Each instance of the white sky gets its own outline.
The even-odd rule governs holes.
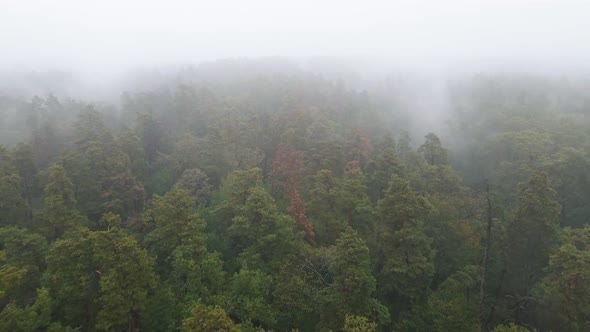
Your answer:
[[[458,0],[406,1],[338,0],[250,0],[232,1],[226,0],[192,1],[170,0],[162,1],[132,0],[0,0],[0,68],[35,69],[124,68],[128,66],[163,65],[231,57],[286,56],[320,56],[396,58],[424,62],[499,59],[554,63],[590,64],[590,1]]]

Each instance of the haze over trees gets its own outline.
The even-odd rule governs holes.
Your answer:
[[[587,82],[532,75],[468,75],[448,81],[448,110],[434,132],[429,132],[422,113],[415,113],[401,79],[372,82],[364,87],[301,70],[266,74],[264,69],[223,77],[210,74],[224,65],[179,71],[176,79],[158,78],[150,88],[121,91],[120,101],[99,103],[49,94],[36,95],[1,91],[0,114],[3,144],[0,150],[0,329],[4,331],[294,331],[587,331],[590,327],[590,96]],[[368,86],[389,86],[390,94]],[[229,74],[237,64],[228,60]]]
[[[79,1],[4,0],[0,6],[0,332],[164,331],[475,332],[590,331],[590,46],[590,1],[527,1],[247,0],[124,0]]]

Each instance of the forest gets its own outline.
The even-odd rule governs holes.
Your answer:
[[[63,87],[69,79],[38,73],[27,78],[44,87],[28,90],[5,82],[0,91],[0,331],[393,331],[482,331],[505,332],[546,331],[590,331],[590,80],[583,77],[492,72],[457,75],[432,85],[408,75],[386,75],[378,79],[338,78],[309,69],[287,70],[271,63],[226,60],[160,74],[137,76],[135,83],[116,90],[115,98],[80,97]]]

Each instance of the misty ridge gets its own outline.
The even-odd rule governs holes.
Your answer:
[[[269,114],[296,111],[284,109],[290,106],[280,104],[289,98],[291,93],[299,94],[305,107],[322,109],[319,113],[335,106],[325,104],[325,99],[339,93],[365,99],[366,109],[359,105],[344,105],[343,110],[331,109],[332,113],[342,112],[341,116],[351,115],[357,129],[368,133],[381,124],[374,136],[407,132],[413,141],[411,146],[416,147],[427,133],[433,132],[442,137],[453,152],[459,153],[470,143],[464,131],[482,130],[479,139],[489,139],[502,133],[502,129],[493,127],[494,123],[480,123],[489,119],[473,119],[487,112],[481,102],[492,102],[498,104],[494,112],[513,115],[521,108],[531,108],[529,116],[551,112],[557,122],[586,122],[588,114],[590,75],[569,66],[524,67],[519,69],[515,62],[499,63],[473,62],[464,66],[442,62],[439,67],[427,66],[423,63],[387,62],[373,58],[312,57],[308,58],[265,57],[222,59],[194,65],[157,66],[118,71],[103,69],[103,74],[93,78],[87,73],[71,71],[4,71],[0,81],[2,108],[3,144],[10,146],[31,139],[30,114],[25,115],[25,109],[39,107],[47,117],[52,117],[47,98],[70,110],[61,110],[61,126],[72,127],[80,113],[90,108],[101,112],[114,136],[123,128],[134,128],[137,114],[148,113],[164,123],[178,116],[178,98],[190,93],[196,105],[185,105],[199,114],[198,93],[205,93],[218,100],[220,106],[214,111],[219,117],[231,108],[233,112]],[[148,100],[144,109],[128,109],[128,102],[135,97]],[[179,132],[174,128],[167,128],[168,132],[178,137],[187,132]],[[368,113],[374,118],[362,119]]]
[[[583,42],[584,32],[590,30],[586,5],[569,1],[475,2],[367,1],[362,4],[340,1],[282,3],[260,0],[239,4],[229,0],[210,2],[160,1],[90,2],[66,1],[10,2],[0,10],[0,325],[0,331],[224,331],[463,332],[590,331],[590,48]]]

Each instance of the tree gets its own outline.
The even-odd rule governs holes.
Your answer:
[[[142,311],[146,308],[148,297],[148,292],[156,286],[156,276],[153,271],[154,261],[148,254],[146,250],[142,249],[134,239],[115,228],[110,231],[97,232],[89,236],[92,242],[92,260],[97,263],[95,272],[97,276],[100,289],[98,299],[99,308],[96,318],[96,327],[105,330],[126,328],[130,330],[141,330]]]
[[[313,225],[307,221],[305,214],[305,203],[300,197],[298,190],[298,178],[297,174],[300,170],[303,157],[303,153],[294,149],[288,145],[282,144],[278,146],[275,158],[272,165],[272,169],[273,183],[277,186],[279,190],[290,192],[290,205],[288,209],[295,219],[297,227],[303,231],[305,240],[311,244],[315,244],[315,234],[313,230]]]
[[[429,165],[438,166],[447,164],[447,151],[442,146],[440,139],[434,133],[430,133],[425,136],[426,139],[424,143],[418,148],[418,152],[424,159]]]
[[[285,257],[294,252],[297,246],[297,239],[295,235],[294,223],[291,217],[279,213],[270,196],[261,186],[253,188],[246,201],[239,209],[238,215],[232,218],[231,225],[228,230],[232,245],[239,253],[241,265],[266,271],[270,271]]]
[[[241,170],[233,172],[225,179],[220,191],[224,199],[229,215],[236,210],[230,211],[232,207],[238,207],[245,204],[252,190],[256,189],[262,185],[262,171],[258,168],[254,168],[247,170]]]
[[[271,305],[271,295],[272,277],[258,270],[252,270],[244,268],[237,273],[232,278],[230,288],[228,293],[220,298],[222,305],[230,315],[236,317],[242,323],[258,325],[258,326],[271,327],[276,323],[276,314]]]
[[[37,289],[41,287],[41,275],[45,267],[45,257],[47,250],[47,244],[45,239],[41,235],[29,232],[24,229],[13,227],[4,227],[0,229],[0,248],[2,248],[4,264],[3,270],[7,273],[9,272],[12,277],[6,276],[7,285],[4,288],[4,296],[7,296],[6,301],[19,305],[32,303],[37,293]],[[10,280],[14,282],[7,282]]]
[[[546,173],[538,171],[533,173],[527,182],[521,184],[518,202],[514,215],[506,226],[504,247],[505,263],[500,281],[501,287],[496,296],[496,302],[503,299],[508,302],[500,302],[507,312],[503,315],[509,315],[516,323],[526,322],[528,314],[526,309],[531,305],[533,299],[531,291],[536,283],[543,277],[543,269],[547,265],[550,253],[557,244],[559,231],[558,220],[560,210],[555,191],[549,185],[549,179]],[[493,304],[492,309],[496,307],[497,304]]]
[[[377,211],[378,216],[377,235],[376,234],[378,251],[377,255],[378,289],[390,305],[404,306],[417,300],[428,290],[434,271],[433,259],[434,253],[431,247],[432,240],[424,234],[420,218],[428,206],[428,202],[424,199],[419,197],[411,190],[407,181],[393,174],[383,198],[378,202]]]
[[[194,201],[196,206],[206,206],[210,198],[212,187],[209,183],[209,180],[206,174],[197,168],[185,170],[179,180],[174,184],[174,189],[181,189],[186,190],[190,194]]]
[[[553,322],[548,322],[557,328],[561,327],[574,331],[582,331],[587,327],[590,321],[590,287],[587,282],[590,277],[590,226],[586,225],[584,228],[578,229],[567,228],[563,230],[560,247],[550,255],[547,269],[548,273],[532,292],[541,298],[542,302],[545,306],[541,314],[547,317],[558,316],[559,319]]]
[[[124,128],[121,133],[116,139],[116,143],[121,151],[126,154],[129,159],[132,173],[137,180],[143,181],[148,177],[148,167],[142,143],[135,133],[130,129]]]
[[[531,329],[512,323],[508,324],[504,324],[498,325],[491,331],[494,332],[533,332],[538,331],[535,329]]]
[[[29,206],[23,197],[24,191],[23,184],[23,180],[17,167],[17,162],[15,152],[11,151],[0,145],[0,225],[24,225],[30,218],[30,211]]]
[[[41,167],[47,167],[59,154],[62,149],[63,142],[56,124],[46,120],[44,123],[34,130],[33,129],[31,144],[35,163]]]
[[[328,170],[322,170],[312,177],[313,185],[310,191],[310,197],[307,211],[311,222],[315,226],[313,231],[317,234],[316,241],[318,245],[330,245],[334,244],[339,235],[345,229],[346,223],[339,210],[340,206],[341,189],[342,185],[340,180],[333,175],[332,171]]]
[[[365,236],[371,233],[374,227],[372,215],[372,210],[367,193],[366,179],[357,161],[352,161],[347,164],[342,182],[342,187],[339,193],[337,208],[346,224],[351,226]]]
[[[549,185],[549,178],[545,172],[535,172],[526,183],[522,184],[515,216],[507,226],[507,235],[506,253],[508,261],[509,288],[516,294],[521,297],[529,296],[532,286],[541,278],[543,269],[548,262],[550,250],[557,244],[558,236],[558,229],[559,205],[556,199],[556,193]]]
[[[12,158],[15,166],[22,181],[22,185],[23,195],[29,205],[31,205],[33,198],[38,197],[39,191],[37,179],[37,173],[38,171],[33,159],[32,147],[27,144],[19,143],[12,151]]]
[[[326,287],[329,273],[327,269],[327,248],[323,248],[304,246],[294,255],[290,256],[282,261],[278,269],[273,275],[273,285],[272,304],[277,312],[277,325],[276,330],[287,331],[293,328],[297,328],[301,330],[313,330],[320,320],[319,309],[323,294],[322,290]]]
[[[238,332],[243,330],[236,324],[232,320],[222,308],[218,306],[208,306],[198,303],[191,309],[191,315],[183,320],[183,331],[190,332],[211,332],[215,331]]]
[[[376,281],[371,272],[371,265],[368,247],[355,231],[351,227],[347,227],[335,244],[333,258],[330,263],[329,268],[332,278],[332,282],[326,290],[325,301],[321,313],[322,325],[328,327],[341,328],[347,314],[369,317],[377,321],[381,324],[389,323],[389,314],[386,308],[372,296],[376,289]]]
[[[291,205],[287,208],[288,212],[292,214],[295,220],[297,227],[302,231],[304,235],[304,239],[310,244],[315,246],[315,234],[313,230],[313,225],[308,222],[306,217],[305,210],[305,204],[301,198],[296,188],[294,186],[291,193]]]
[[[27,217],[29,207],[25,200],[21,195],[22,190],[21,187],[21,178],[16,174],[3,174],[0,170],[0,225],[23,225],[28,218]]]
[[[50,330],[59,327],[66,331],[72,331],[69,329],[65,329],[57,324],[50,326],[51,320],[51,310],[52,300],[47,289],[39,289],[37,298],[32,304],[21,307],[18,306],[13,303],[8,304],[0,313],[0,329],[7,331],[15,330],[22,331],[35,331],[49,329]]]
[[[377,324],[370,322],[366,317],[360,316],[356,316],[346,315],[345,320],[343,331],[346,332],[377,332]]]
[[[147,246],[154,255],[158,257],[158,265],[162,271],[168,270],[169,264],[171,264],[172,259],[171,255],[175,249],[184,243],[189,243],[200,251],[205,251],[205,244],[206,236],[204,233],[205,223],[195,212],[193,201],[187,191],[180,189],[168,192],[163,196],[155,195],[149,205],[148,210],[144,213],[144,218],[148,223],[149,231],[144,240]]]
[[[100,209],[101,213],[112,212],[127,217],[141,212],[145,193],[143,185],[135,179],[131,170],[129,157],[118,148],[114,141],[103,143],[95,141],[89,143],[86,153],[86,155],[89,165],[89,169],[100,187],[101,198]]]
[[[48,183],[45,189],[45,203],[43,216],[45,223],[44,228],[46,236],[52,241],[60,237],[67,231],[83,225],[83,219],[76,209],[76,199],[74,198],[73,185],[66,175],[63,167],[58,164],[54,164],[49,170],[48,179]]]
[[[162,131],[161,124],[153,117],[152,113],[138,113],[137,118],[136,132],[143,145],[143,150],[145,154],[146,161],[151,165],[155,162],[159,152],[166,152],[166,137]]]
[[[587,174],[587,170],[590,166],[590,154],[581,149],[571,148],[562,148],[543,161],[543,167],[548,173],[552,180],[552,184],[558,195],[558,199],[561,205],[560,218],[560,226],[577,226],[586,223],[588,214],[590,207],[587,203],[590,198],[590,192],[586,189],[590,187],[590,178]]]
[[[428,305],[432,319],[433,331],[475,331],[480,329],[479,314],[479,309],[477,298],[481,271],[480,267],[474,266],[466,266],[465,268],[457,272],[444,281],[433,294],[428,297]]]
[[[206,247],[205,221],[196,214],[193,201],[186,190],[178,189],[161,196],[155,196],[145,216],[150,224],[151,231],[147,234],[144,240],[148,248],[157,258],[157,269],[164,283],[170,287],[177,305],[184,306],[192,299],[198,298],[208,302],[214,293],[220,288],[223,280],[222,262],[217,254],[209,253]]]
[[[14,289],[17,288],[23,277],[27,271],[24,269],[19,269],[15,266],[10,265],[5,263],[6,259],[5,256],[4,251],[0,251],[0,263],[3,265],[0,265],[0,300],[4,301],[4,297],[8,294]]]
[[[350,157],[349,160],[356,161],[360,166],[364,166],[370,159],[372,152],[372,147],[369,138],[365,135],[360,133],[356,133],[353,137],[350,144],[349,153]]]
[[[382,142],[378,146],[377,153],[374,161],[367,165],[369,195],[373,203],[382,198],[383,198],[383,194],[386,189],[391,176],[395,174],[401,176],[405,173],[405,167],[398,156],[394,140],[389,136],[385,136]]]
[[[74,236],[58,240],[51,245],[47,261],[47,278],[51,296],[56,301],[55,313],[65,325],[80,326],[84,330],[102,329],[103,330],[119,329],[137,330],[141,329],[142,312],[145,308],[148,300],[148,292],[155,287],[157,278],[153,271],[154,261],[136,241],[116,226],[107,231],[90,231],[83,229]],[[117,218],[112,215],[105,217],[112,220]]]
[[[199,168],[209,177],[213,186],[215,187],[219,186],[223,177],[233,170],[231,163],[229,159],[227,150],[221,130],[218,128],[209,128],[207,134],[202,142],[202,148],[199,148],[199,155],[200,159],[197,166]]]
[[[74,124],[74,134],[76,146],[83,151],[93,142],[103,142],[112,140],[112,136],[108,127],[105,121],[104,116],[101,112],[95,110],[93,106],[86,106],[86,108],[79,113],[76,121]]]

